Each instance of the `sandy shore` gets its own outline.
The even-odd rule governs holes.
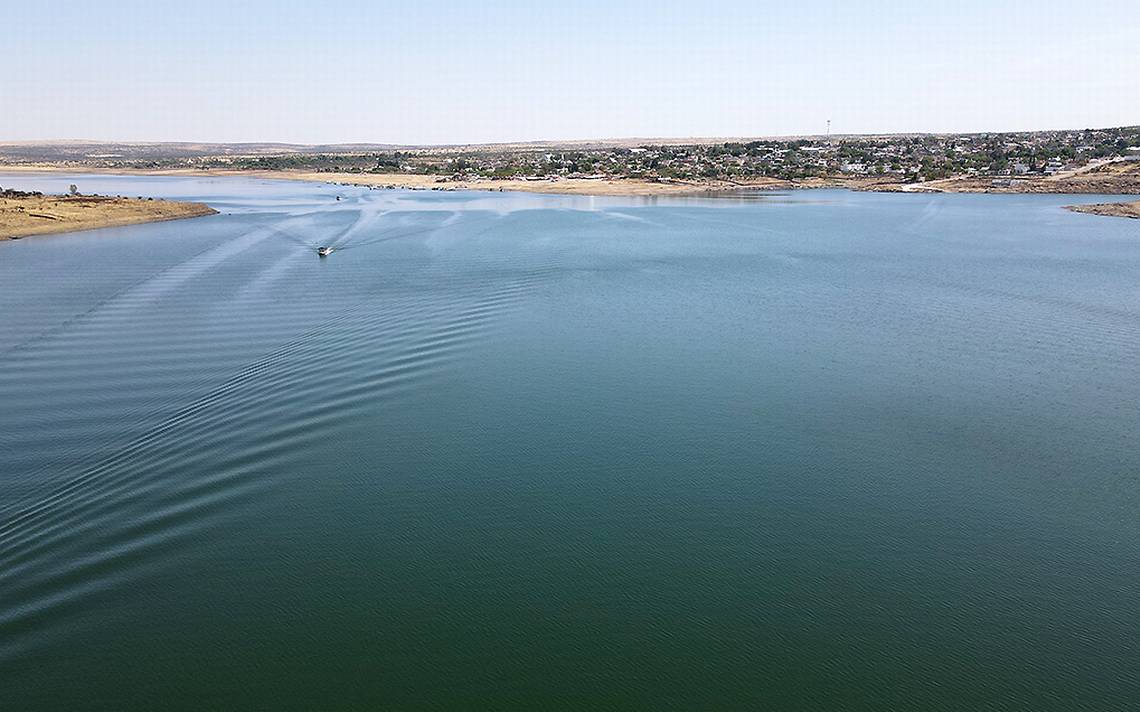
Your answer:
[[[201,203],[89,196],[50,196],[0,197],[0,240],[36,235],[71,232],[75,231],[195,217],[214,214],[215,210]]]
[[[657,182],[635,179],[600,179],[560,178],[555,180],[511,179],[494,180],[490,179],[440,180],[439,176],[402,174],[313,173],[280,171],[262,173],[260,177],[333,182],[353,185],[422,190],[463,190],[512,191],[553,194],[610,196],[693,195],[747,189],[776,189],[793,187],[789,182],[772,179],[745,184],[720,181],[698,182],[668,181]]]
[[[224,176],[316,182],[410,190],[474,190],[605,196],[694,196],[748,190],[787,190],[817,188],[843,188],[862,191],[892,192],[1104,194],[1140,195],[1140,161],[1105,163],[1050,177],[987,178],[959,177],[911,183],[902,183],[881,177],[861,176],[837,176],[791,180],[762,178],[746,181],[705,180],[701,181],[662,180],[658,181],[630,178],[489,179],[483,178],[457,180],[434,175],[408,174],[320,172],[299,170],[151,169],[100,168],[77,165],[37,164],[0,165],[0,171],[129,175],[202,176]]]
[[[711,181],[655,181],[617,178],[606,179],[564,178],[555,179],[491,179],[487,178],[456,180],[435,175],[403,174],[318,172],[297,170],[259,170],[133,169],[33,164],[0,165],[0,172],[68,173],[124,175],[201,176],[229,176],[281,180],[293,180],[398,189],[455,191],[459,190],[512,191],[551,194],[610,196],[697,195],[742,190],[775,190],[814,187],[842,187],[848,182],[818,179],[796,182],[772,178],[762,178],[747,182]]]
[[[1064,206],[1069,210],[1076,212],[1085,213],[1096,215],[1120,217],[1136,219],[1140,219],[1140,201],[1132,202],[1106,203],[1080,205]]]

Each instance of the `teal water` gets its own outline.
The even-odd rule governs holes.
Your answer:
[[[1060,210],[1096,196],[881,195],[826,191],[727,199],[639,199],[384,191],[273,181],[2,175],[0,186],[204,199],[223,213],[208,218],[0,243],[0,710],[447,709],[1119,710],[1140,700],[1140,225]],[[323,261],[311,249],[320,242],[343,247]]]

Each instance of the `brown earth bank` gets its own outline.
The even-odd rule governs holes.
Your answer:
[[[1085,213],[1096,215],[1120,217],[1136,219],[1140,219],[1140,201],[1132,202],[1106,203],[1065,206],[1068,210],[1076,212]]]
[[[205,204],[164,200],[79,195],[71,196],[55,196],[4,190],[0,195],[0,240],[13,239],[27,236],[58,233],[195,217],[213,214],[217,212]]]

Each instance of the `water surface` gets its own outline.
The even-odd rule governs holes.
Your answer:
[[[222,212],[206,218],[0,243],[0,709],[744,709],[1124,709],[1140,698],[1140,229],[1135,222],[1067,213],[1058,206],[1099,196],[886,195],[820,191],[746,199],[642,199],[388,191],[274,181],[88,176],[0,175],[0,186],[201,199]],[[341,247],[324,261],[313,253],[319,243]]]

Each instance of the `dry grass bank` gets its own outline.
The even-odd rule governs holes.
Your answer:
[[[51,196],[31,195],[20,197],[0,197],[0,240],[36,235],[70,232],[74,231],[194,217],[212,214],[217,212],[205,204],[173,201],[92,196]]]

